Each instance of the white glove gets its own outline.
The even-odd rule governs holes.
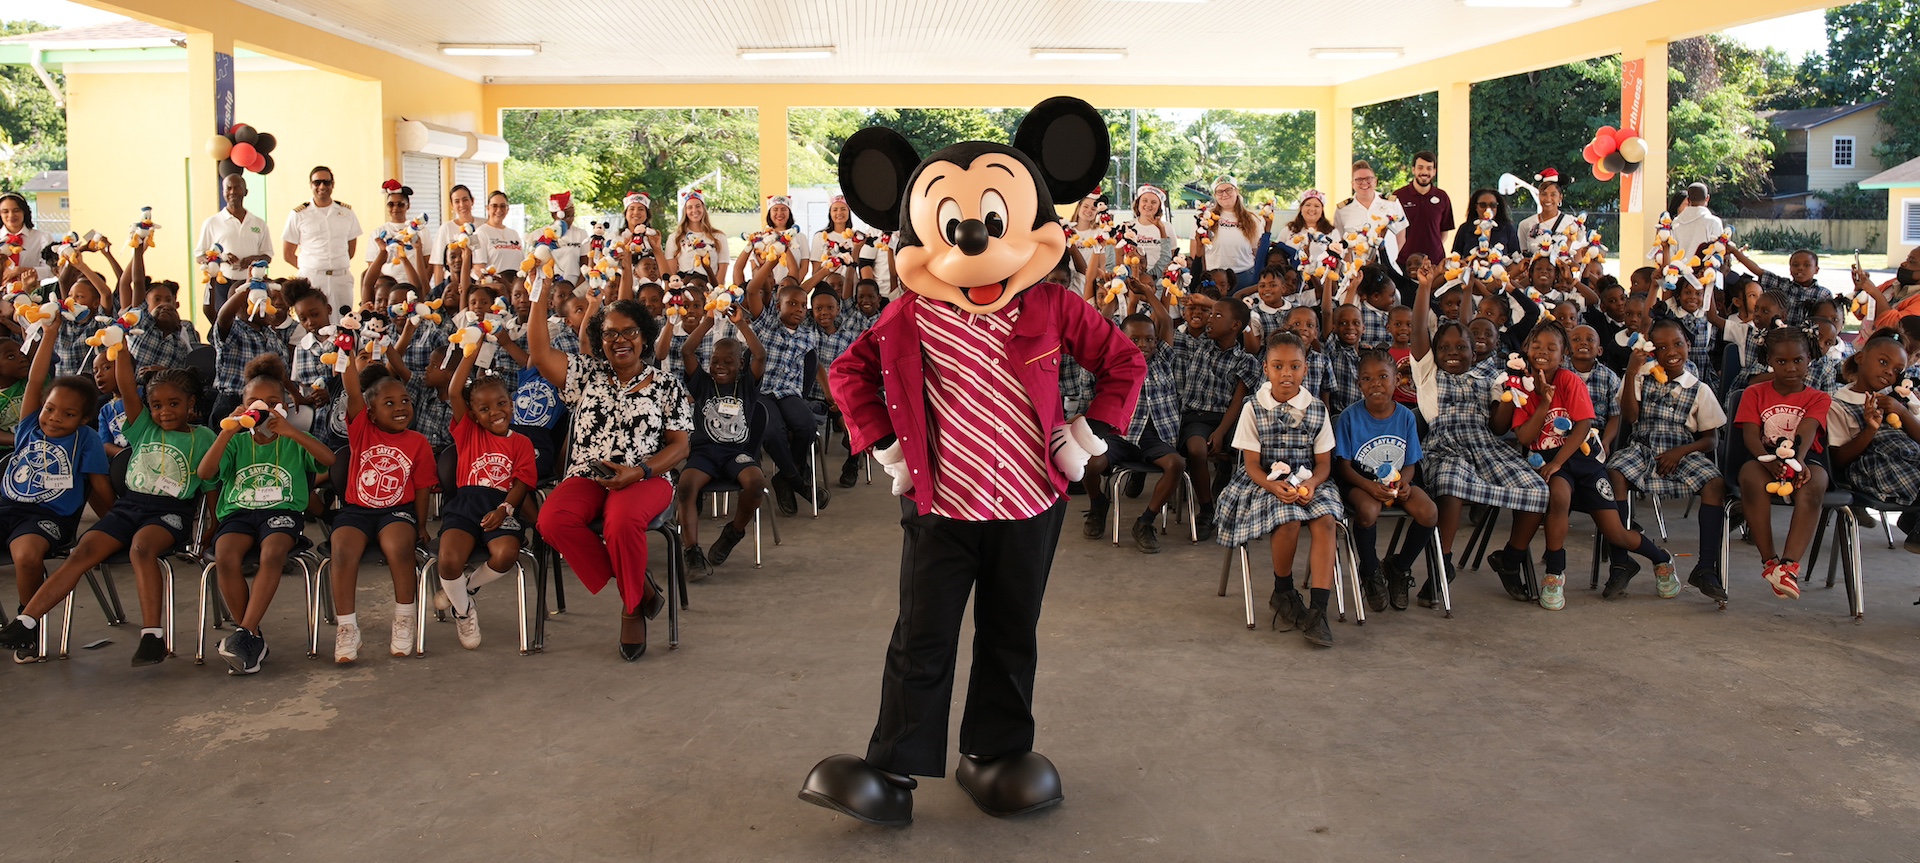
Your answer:
[[[896,440],[894,444],[883,449],[875,449],[872,454],[875,460],[882,465],[884,471],[892,480],[892,495],[901,496],[911,491],[914,485],[911,476],[911,470],[907,463],[900,441]]]
[[[1085,473],[1085,467],[1092,456],[1104,454],[1108,448],[1105,440],[1094,432],[1085,417],[1079,417],[1072,424],[1055,427],[1050,434],[1050,450],[1055,464],[1070,481],[1080,481]]]

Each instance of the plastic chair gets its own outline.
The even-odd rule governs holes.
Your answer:
[[[1229,548],[1223,564],[1218,596],[1225,597],[1232,565],[1237,556],[1239,560],[1247,629],[1257,629],[1251,574],[1250,556],[1246,544]],[[1362,589],[1356,567],[1346,565],[1342,554],[1336,553],[1333,586],[1338,622],[1346,622],[1345,589],[1350,578],[1357,600]],[[1366,623],[1364,603],[1355,601],[1356,626]],[[1336,543],[1342,543],[1346,530],[1344,521],[1335,521]]]
[[[162,613],[165,645],[169,656],[175,655],[174,646],[175,615],[174,608],[174,575],[170,560],[175,557],[196,558],[200,552],[200,541],[209,517],[205,494],[198,494],[192,500],[192,510],[196,515],[187,546],[174,548],[159,558],[163,579]],[[112,609],[118,620],[110,620],[109,625],[125,624],[126,620],[118,599],[111,567],[131,566],[130,545],[111,555],[86,576],[99,596],[102,582],[106,588],[106,595],[112,599]],[[109,480],[117,498],[127,495],[126,476],[132,454],[131,447],[112,458]],[[64,616],[60,655],[64,659],[68,657],[71,625],[71,600],[69,596]]]
[[[516,595],[518,606],[519,653],[526,656],[535,651],[529,635],[527,593],[529,572],[540,565],[524,540],[518,556],[519,562]],[[443,490],[458,489],[457,474],[458,468],[456,448],[448,447],[437,455],[436,464],[439,487]],[[438,548],[427,554],[421,570],[420,607],[423,611],[431,603],[429,590],[438,590]],[[477,542],[465,565],[472,566],[488,561],[490,553],[485,543]],[[416,632],[416,649],[419,655],[425,655],[425,627],[423,614],[421,623]]]
[[[1864,618],[1863,581],[1862,565],[1858,543],[1858,522],[1850,507],[1855,496],[1841,485],[1841,479],[1827,461],[1824,438],[1822,434],[1822,453],[1811,458],[1828,471],[1829,487],[1821,502],[1821,512],[1802,572],[1809,576],[1814,571],[1822,544],[1831,523],[1841,530],[1835,541],[1841,552],[1830,559],[1826,587],[1831,588],[1835,582],[1835,565],[1844,566],[1850,614],[1857,621]],[[1722,474],[1727,486],[1727,524],[1731,524],[1734,508],[1741,500],[1738,482],[1739,469],[1751,456],[1744,442],[1744,435],[1731,424],[1722,447]],[[1728,417],[1736,416],[1743,392],[1733,392],[1730,398]],[[1723,573],[1725,568],[1726,551],[1731,545],[1723,532]]]
[[[729,513],[743,488],[737,481],[713,477],[701,489],[701,496],[714,495],[713,508],[717,518],[720,513],[722,498],[727,499],[726,509]],[[761,525],[763,512],[771,526],[775,545],[781,545],[777,507],[769,508],[764,495],[761,505],[756,508],[754,516],[755,569],[763,566],[763,555]]]
[[[430,606],[428,552],[416,545],[413,550],[416,581],[415,624],[415,655],[424,655],[425,609]],[[322,519],[330,537],[332,530],[332,515],[345,500],[345,490],[350,479],[347,475],[351,454],[346,446],[334,450],[334,461],[328,470],[326,483],[331,499]],[[325,608],[327,618],[331,620],[335,611],[330,591],[331,555],[329,551],[317,568],[315,583],[316,599]],[[362,554],[362,567],[387,567],[388,563],[377,537],[369,537]],[[317,625],[309,631],[310,644],[309,657],[318,657],[319,629]]]

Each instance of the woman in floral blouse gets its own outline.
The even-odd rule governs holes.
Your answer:
[[[689,396],[678,380],[647,365],[643,358],[659,327],[638,300],[616,300],[587,323],[588,344],[598,347],[598,357],[553,350],[547,328],[549,286],[538,286],[531,311],[529,341],[533,365],[555,386],[572,413],[570,454],[562,483],[546,498],[539,516],[539,532],[560,554],[592,593],[613,581],[623,601],[619,654],[631,662],[646,652],[646,622],[664,606],[664,596],[647,575],[647,530],[650,523],[670,506],[674,490],[663,474],[687,457],[692,419]],[[604,518],[604,530],[596,534],[590,525]]]

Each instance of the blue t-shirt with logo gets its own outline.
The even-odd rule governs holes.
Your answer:
[[[103,442],[122,447],[126,447],[128,443],[124,435],[125,417],[126,413],[124,400],[116,397],[106,402],[100,409],[98,419],[98,429]]]
[[[1336,457],[1353,462],[1356,471],[1364,476],[1382,479],[1421,460],[1422,454],[1415,418],[1405,406],[1396,403],[1392,414],[1386,419],[1375,418],[1361,402],[1340,413],[1334,428]]]
[[[15,450],[7,466],[6,476],[0,480],[0,495],[11,501],[40,506],[62,517],[77,515],[84,502],[86,483],[83,476],[91,474],[106,475],[109,471],[109,462],[99,435],[94,429],[84,426],[63,437],[49,438],[42,432],[38,412],[21,418],[15,430]]]
[[[536,368],[524,368],[519,371],[513,401],[512,426],[551,429],[560,417],[562,410],[557,390]]]

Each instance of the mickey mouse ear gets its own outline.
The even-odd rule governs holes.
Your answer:
[[[1077,200],[1099,187],[1109,167],[1111,143],[1106,124],[1094,107],[1080,99],[1062,96],[1048,99],[1035,106],[1022,121],[1013,138],[1013,146],[1028,156],[1040,170],[1052,198],[1047,204]]]
[[[838,168],[840,186],[849,207],[858,218],[870,225],[884,231],[898,230],[901,225],[901,208],[912,172],[917,168],[921,159],[911,144],[897,132],[883,127],[868,127],[858,131],[847,140],[841,150]]]

